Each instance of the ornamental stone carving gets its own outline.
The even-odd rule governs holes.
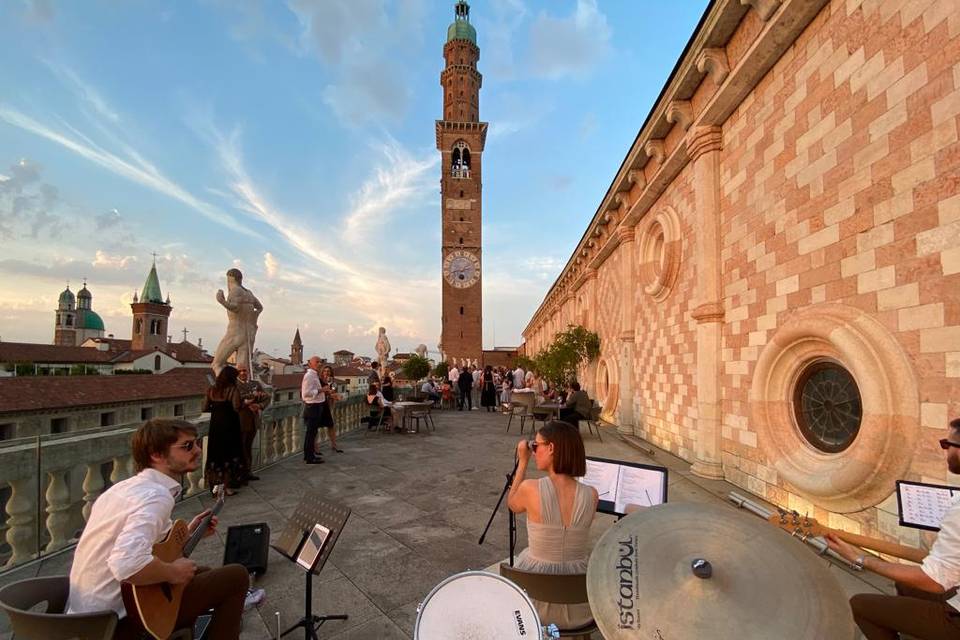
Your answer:
[[[756,10],[762,21],[767,22],[774,15],[781,5],[781,0],[740,0],[740,4],[743,6],[749,6]]]
[[[659,165],[662,165],[665,157],[664,141],[661,139],[652,139],[647,141],[644,146],[644,150],[648,157]]]
[[[619,396],[619,386],[616,378],[618,369],[615,358],[601,358],[598,363],[596,373],[596,397],[602,408],[602,415],[606,421],[616,422],[616,413]]]
[[[721,48],[704,48],[698,58],[696,65],[699,72],[709,74],[712,78],[715,85],[720,86],[729,75],[730,69],[725,49]]]
[[[646,187],[646,180],[643,171],[639,169],[632,169],[627,172],[627,182],[631,185],[635,185],[642,189]]]
[[[689,129],[693,121],[693,111],[690,101],[686,100],[672,100],[669,104],[666,110],[665,119],[670,123],[679,125],[685,131]]]
[[[778,329],[762,352],[755,366],[750,393],[751,412],[759,446],[768,462],[791,489],[822,508],[839,513],[857,512],[878,504],[890,494],[896,480],[905,477],[915,452],[920,430],[919,396],[916,377],[909,359],[895,337],[876,319],[858,309],[839,304],[818,304],[797,311]],[[846,449],[837,453],[826,453],[814,447],[802,434],[794,409],[795,388],[809,366],[820,362],[836,363],[848,371],[858,386],[862,403],[862,417],[856,437]]]
[[[671,292],[679,273],[682,251],[682,237],[679,217],[674,209],[668,206],[660,210],[647,224],[642,233],[639,246],[640,276],[646,293],[658,301],[665,299]]]

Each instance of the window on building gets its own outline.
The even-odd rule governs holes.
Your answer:
[[[116,422],[116,416],[115,412],[104,412],[100,414],[100,427],[113,426]]]
[[[821,451],[828,453],[838,453],[848,448],[856,438],[860,428],[863,412],[861,396],[856,382],[847,369],[834,361],[816,361],[803,370],[794,389],[794,416],[801,433],[808,442]]]
[[[461,316],[464,315],[464,308],[465,307],[461,306],[459,308],[459,313]]]
[[[293,400],[294,396],[293,392],[288,392],[287,397],[288,400]]]
[[[15,437],[15,423],[4,423],[0,425],[0,440],[9,440]]]
[[[141,335],[142,333],[142,326],[143,324],[142,319],[136,319],[134,325],[134,330],[136,335]]]
[[[462,198],[464,197],[464,191],[462,190],[460,190],[459,195],[460,193],[459,197]]]
[[[153,417],[153,407],[142,407],[140,411],[140,421],[147,421]]]
[[[158,372],[161,368],[161,356],[159,355],[155,355],[154,362],[154,370]]]
[[[67,432],[68,428],[68,418],[64,417],[60,417],[56,418],[52,418],[50,422],[50,434],[59,434]]]
[[[67,316],[66,314],[66,325],[72,327],[73,325],[73,316],[68,314]]]
[[[180,416],[180,417],[184,416],[184,404],[182,403],[174,404],[173,413],[174,416]]]

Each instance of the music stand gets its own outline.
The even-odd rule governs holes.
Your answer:
[[[320,573],[337,541],[351,513],[349,508],[335,503],[325,502],[319,493],[313,491],[305,494],[295,509],[281,537],[288,541],[296,536],[296,532],[300,530],[300,545],[270,545],[278,552],[299,567],[297,557],[303,541],[316,524],[324,525],[330,532],[311,570],[305,570],[305,609],[303,618],[291,627],[282,633],[280,637],[284,637],[300,627],[304,628],[304,640],[318,640],[317,628],[329,620],[347,620],[348,616],[344,614],[314,616],[312,608],[312,585],[313,575]]]

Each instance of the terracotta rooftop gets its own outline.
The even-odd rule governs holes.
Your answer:
[[[360,376],[364,377],[368,376],[371,370],[352,366],[345,366],[343,367],[338,367],[334,368],[334,375],[341,377],[356,377]]]
[[[97,363],[108,364],[117,356],[116,352],[100,351],[95,348],[72,346],[61,346],[45,344],[0,342],[0,362],[25,362],[41,364],[93,364]]]
[[[193,397],[203,395],[208,386],[207,375],[211,372],[207,368],[181,369],[162,375],[119,375],[0,377],[0,414],[39,410],[68,409],[106,404]],[[297,375],[274,376],[274,389],[299,388],[301,376]]]

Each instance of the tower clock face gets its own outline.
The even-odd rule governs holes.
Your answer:
[[[480,260],[476,255],[469,251],[459,249],[450,252],[445,258],[443,264],[443,274],[448,283],[455,288],[467,288],[472,286],[480,279]]]

